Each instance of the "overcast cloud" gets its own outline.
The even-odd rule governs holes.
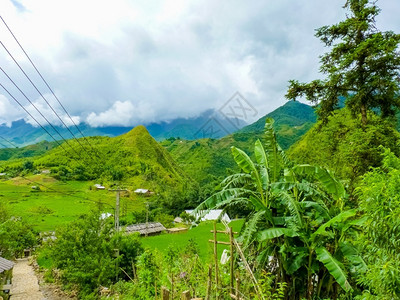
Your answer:
[[[345,18],[344,0],[317,0],[189,1],[185,0],[143,1],[120,0],[110,1],[79,0],[0,0],[1,14],[18,38],[76,122],[86,122],[93,126],[104,126],[113,125],[132,126],[158,121],[167,121],[174,118],[195,116],[210,108],[218,109],[238,90],[258,112],[258,118],[285,103],[284,95],[290,79],[308,81],[318,77],[318,56],[327,50],[313,35],[316,28],[338,22]],[[0,46],[0,63],[2,68],[13,77],[29,98],[51,122],[57,123],[56,117],[37,93],[30,85],[4,50]],[[21,63],[46,97],[67,123],[67,118],[33,70],[4,26],[0,22],[0,39]],[[379,0],[378,5],[383,9],[377,21],[378,29],[400,32],[400,5],[397,0]],[[0,90],[0,123],[7,123],[22,118],[32,121],[26,114],[7,94]],[[0,80],[31,111],[32,105],[14,89],[1,73]],[[33,109],[32,114],[42,122],[41,116]]]

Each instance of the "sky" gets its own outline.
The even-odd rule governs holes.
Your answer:
[[[118,0],[108,1],[85,0],[0,0],[0,13],[68,112],[76,123],[85,122],[95,127],[108,126],[132,126],[170,120],[180,117],[194,117],[209,109],[221,109],[238,91],[255,112],[245,118],[250,123],[284,104],[288,81],[294,79],[305,82],[322,77],[319,73],[319,56],[328,51],[314,35],[316,28],[340,22],[345,18],[344,0],[256,0],[248,1],[182,0],[148,1]],[[0,41],[11,53],[54,109],[68,125],[72,123],[35,71],[2,22],[0,22]],[[56,116],[8,55],[4,48],[0,46],[0,67],[7,73],[48,120],[55,124],[60,123]],[[383,10],[377,19],[378,30],[391,30],[400,33],[400,4],[398,0],[378,0],[378,6]],[[0,86],[0,124],[10,125],[12,121],[24,118],[33,124],[35,123]],[[44,121],[27,100],[13,86],[1,71],[0,81],[40,123]]]

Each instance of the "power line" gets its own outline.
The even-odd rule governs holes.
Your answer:
[[[12,83],[26,99],[35,109],[44,119],[51,127],[72,150],[82,159],[81,155],[73,148],[70,144],[61,134],[50,122],[37,107],[26,95],[10,77],[4,70],[4,69],[0,67],[0,69],[4,74]],[[91,158],[92,158],[88,152],[84,149],[85,150],[85,154]]]
[[[11,145],[16,148],[18,148],[18,146],[17,146],[8,140],[1,136],[0,137],[1,139],[5,141]]]
[[[46,133],[62,148],[66,153],[70,154],[63,146],[59,141],[55,139],[53,135],[37,121],[37,120],[22,104],[14,97],[2,83],[0,83],[0,85],[15,102],[31,117]]]
[[[33,62],[30,57],[25,50],[8,25],[5,21],[1,15],[0,18],[12,36],[32,65],[38,74],[52,94],[64,111],[69,118],[82,136],[86,142],[91,148],[98,158],[100,158],[100,157],[96,149],[95,150],[91,144],[90,144],[88,140],[70,115],[54,92],[53,90],[44,78],[41,73]],[[71,134],[76,138],[74,134],[70,131],[68,127],[67,128]],[[51,107],[49,103],[47,104]],[[64,122],[63,123],[65,126]]]
[[[39,94],[49,106],[56,115],[71,133],[70,129],[65,125],[65,124],[46,99],[36,86],[13,56],[4,44],[0,40],[0,43],[2,46],[22,72],[28,80],[33,86]],[[39,113],[47,122],[53,129],[67,144],[67,145],[71,147],[76,154],[80,157],[80,156],[77,152],[60,133],[48,120],[33,103],[23,92],[10,77],[2,68],[0,68],[1,70],[13,84],[24,96]],[[86,149],[81,145],[79,141],[75,138],[84,150],[87,153]]]

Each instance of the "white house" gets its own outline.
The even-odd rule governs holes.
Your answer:
[[[217,209],[215,210],[211,210],[201,218],[201,221],[216,220],[220,219],[226,222],[227,223],[229,223],[231,220],[227,214],[222,212],[224,211],[221,209]],[[185,210],[186,213],[191,215],[198,219],[199,215],[200,214],[193,214],[194,210]],[[202,214],[202,212],[199,213]]]
[[[97,190],[105,190],[105,187],[99,184],[97,184],[93,185],[95,186]]]

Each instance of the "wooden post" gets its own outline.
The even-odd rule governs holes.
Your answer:
[[[239,294],[240,282],[240,278],[238,274],[238,277],[236,279],[236,290],[235,294],[237,299],[239,299]]]
[[[162,287],[161,289],[162,293],[162,300],[170,300],[170,292],[166,287]]]
[[[171,293],[172,291],[171,295],[172,293],[172,299],[174,299],[174,275],[175,274],[171,273],[172,274],[171,279]]]
[[[191,298],[190,291],[188,290],[186,291],[184,291],[181,295],[181,300],[190,300]]]
[[[229,292],[233,293],[234,291],[234,246],[233,241],[234,237],[233,236],[233,232],[232,227],[229,227],[230,248],[230,287],[231,291]]]
[[[217,237],[216,222],[214,222],[214,251],[215,269],[215,275],[216,293],[216,299],[218,300],[218,285],[219,287],[218,275],[219,271],[218,270],[218,261],[217,244]]]
[[[212,281],[212,264],[209,265],[208,276],[207,288],[206,295],[206,300],[210,300],[211,287]]]

